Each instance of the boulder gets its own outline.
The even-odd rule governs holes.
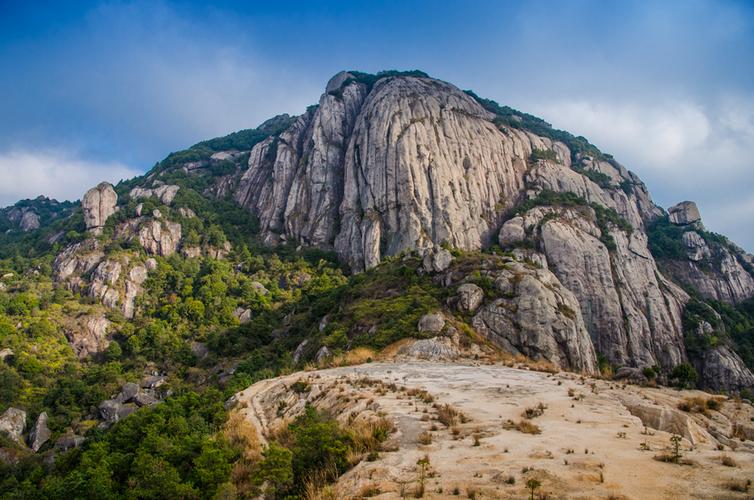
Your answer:
[[[233,314],[239,321],[239,323],[243,324],[248,323],[251,319],[251,310],[240,307],[238,307],[234,310]]]
[[[5,361],[7,357],[8,358],[13,356],[14,355],[14,351],[12,349],[8,348],[2,348],[4,349],[0,349],[0,361]]]
[[[512,246],[523,241],[526,237],[526,233],[524,227],[524,219],[520,215],[505,222],[499,231],[498,238],[500,246],[504,248]]]
[[[705,387],[717,391],[728,391],[739,392],[743,390],[754,390],[754,376],[737,353],[726,345],[720,344],[713,348],[705,350],[695,364],[701,376],[701,384]]]
[[[26,424],[26,412],[22,410],[13,407],[9,407],[0,417],[0,432],[4,433],[12,440],[20,444],[24,444],[23,439],[23,434]]]
[[[458,306],[461,311],[471,313],[475,312],[482,303],[484,299],[484,292],[478,285],[471,283],[465,283],[458,287]]]
[[[701,221],[701,215],[695,203],[691,201],[684,201],[668,209],[670,221],[674,224],[679,225],[690,225]]]
[[[65,434],[58,439],[55,444],[56,449],[63,452],[80,446],[84,443],[86,439],[82,436],[76,435],[70,432]]]
[[[101,402],[98,408],[100,416],[104,421],[112,423],[119,421],[119,415],[124,405],[116,400],[106,400]]]
[[[437,312],[435,313],[429,313],[422,316],[419,321],[417,327],[419,332],[424,333],[430,333],[435,334],[440,333],[445,325],[445,319],[442,313]]]
[[[104,182],[86,192],[81,201],[85,224],[86,228],[90,230],[96,234],[100,233],[108,218],[116,211],[117,195],[111,184]]]
[[[662,405],[657,405],[633,395],[622,395],[621,399],[623,404],[630,413],[639,418],[645,426],[656,430],[679,435],[685,438],[693,445],[703,442],[712,442],[712,437],[686,414],[678,410]]]
[[[33,451],[37,452],[51,437],[51,432],[48,427],[48,417],[46,412],[42,412],[37,418],[36,422],[29,435],[29,442]]]
[[[153,390],[158,388],[165,384],[167,380],[165,376],[154,375],[156,376],[152,376],[146,377],[141,381],[141,387],[147,389],[151,389]]]
[[[140,388],[138,384],[129,382],[129,383],[124,384],[115,400],[120,403],[125,403],[131,401],[139,392]]]
[[[133,401],[138,407],[151,406],[156,404],[160,402],[156,397],[148,393],[140,392],[134,396]]]
[[[619,380],[627,380],[632,383],[637,384],[643,384],[647,382],[647,378],[644,374],[642,369],[634,367],[623,366],[617,369],[612,379]]]
[[[449,251],[441,248],[427,251],[424,256],[423,261],[423,267],[426,272],[441,272],[447,269],[450,265],[453,258]]]

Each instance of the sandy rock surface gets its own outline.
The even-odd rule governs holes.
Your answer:
[[[459,498],[475,492],[477,498],[527,498],[526,481],[535,477],[542,485],[538,492],[552,498],[746,498],[745,494],[731,492],[730,484],[744,484],[754,468],[754,445],[732,434],[744,435],[754,413],[750,404],[721,400],[720,410],[689,414],[676,408],[684,398],[712,396],[701,392],[638,387],[562,373],[552,374],[498,366],[410,361],[397,363],[377,363],[300,373],[256,383],[234,397],[235,408],[256,426],[262,437],[299,414],[307,403],[334,413],[344,423],[352,412],[384,414],[393,420],[398,430],[386,441],[377,461],[363,461],[339,479],[336,489],[340,498],[354,498],[370,487],[381,491],[377,498],[399,498],[402,494],[411,496],[418,484],[417,460],[427,455],[431,463],[425,498]],[[682,434],[682,455],[691,465],[664,463],[652,458],[671,449],[668,430]],[[524,410],[541,406],[544,414],[527,420],[541,429],[538,435],[503,428],[506,421],[521,422]],[[463,414],[449,427],[437,419],[445,403]],[[299,379],[309,384],[310,390],[300,394],[288,388]],[[722,456],[733,458],[736,467],[722,466]],[[428,431],[432,443],[419,444],[419,436]]]

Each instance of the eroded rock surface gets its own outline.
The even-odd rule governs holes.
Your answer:
[[[91,230],[96,234],[100,232],[110,215],[116,212],[117,196],[111,184],[104,182],[86,192],[81,201],[86,228]]]

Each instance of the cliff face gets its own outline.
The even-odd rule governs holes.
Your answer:
[[[449,84],[425,78],[391,78],[378,81],[370,91],[364,83],[343,81],[344,75],[337,75],[330,83],[317,109],[302,115],[287,132],[258,144],[251,152],[247,168],[234,191],[235,200],[259,215],[264,240],[274,242],[292,239],[310,245],[334,247],[355,272],[375,266],[384,257],[406,250],[423,250],[444,242],[461,249],[478,249],[493,243],[503,214],[515,204],[523,192],[526,161],[533,145],[530,136],[515,129],[504,134],[492,122],[492,116],[472,98]]]

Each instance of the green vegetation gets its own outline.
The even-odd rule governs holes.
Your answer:
[[[228,481],[231,465],[241,452],[216,433],[226,418],[222,403],[222,395],[216,391],[208,391],[203,394],[188,392],[170,398],[165,403],[138,411],[106,432],[92,431],[85,448],[72,451],[58,458],[55,468],[48,472],[41,456],[32,457],[19,468],[4,467],[0,472],[0,496],[11,499],[124,498],[211,498],[220,485]]]
[[[534,148],[530,156],[530,161],[535,162],[541,160],[558,161],[557,153],[551,149],[540,149]]]
[[[336,420],[308,405],[303,414],[282,431],[263,453],[263,459],[258,465],[254,474],[256,485],[266,485],[265,494],[271,498],[297,498],[304,493],[306,488],[320,488],[331,482],[354,465],[354,458],[358,461],[372,452],[379,450],[380,443],[386,439],[392,425],[384,422],[369,426],[353,424],[346,429],[340,426]]]

